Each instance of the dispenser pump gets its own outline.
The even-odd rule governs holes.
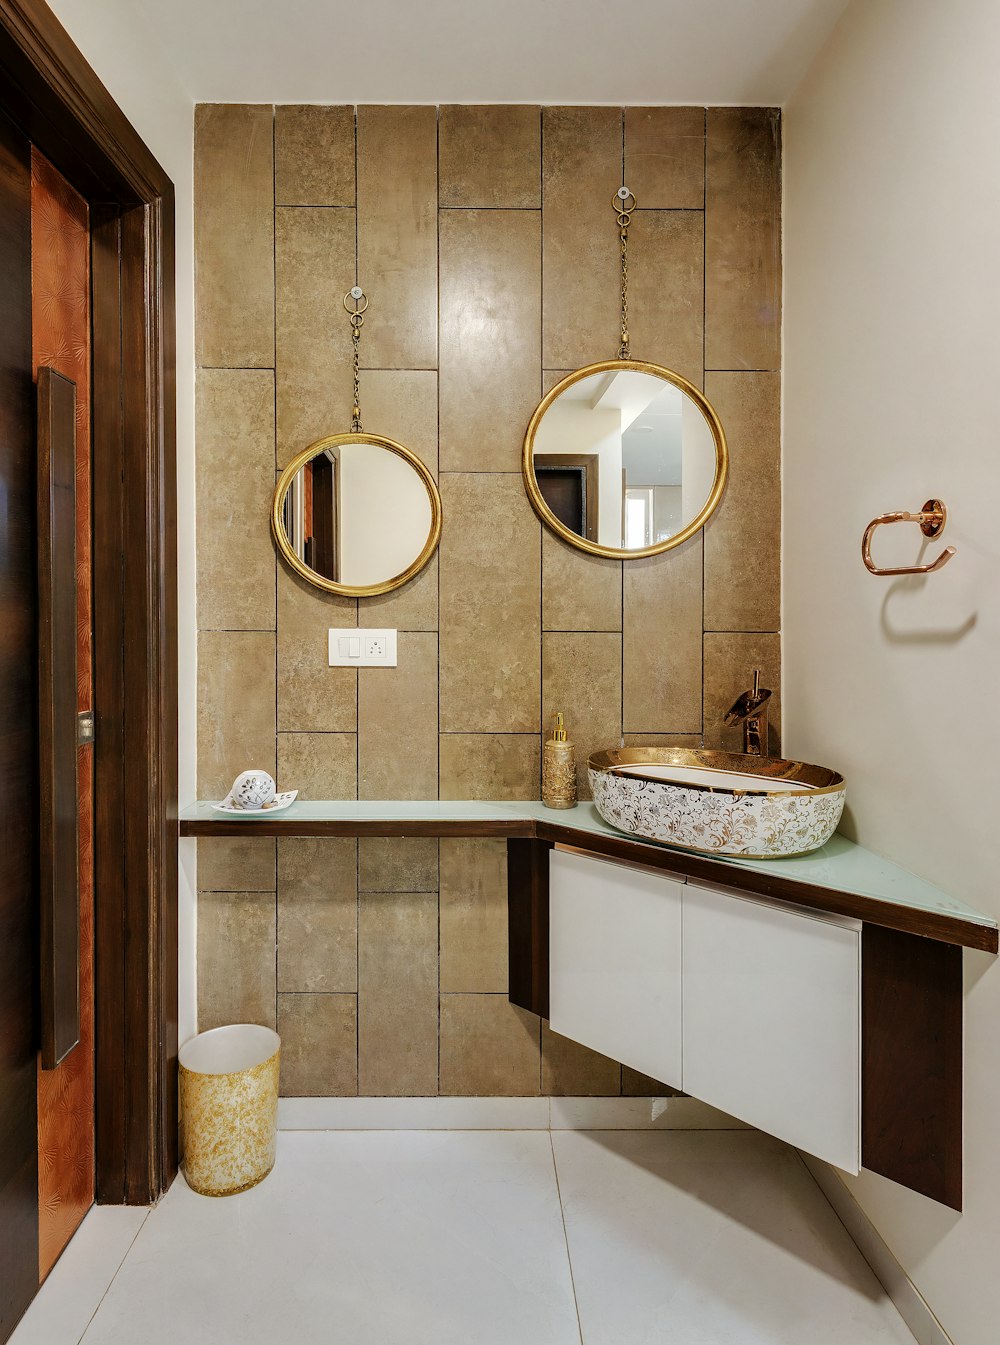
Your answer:
[[[564,718],[562,712],[558,712],[555,717],[555,725],[553,733],[553,741],[563,743],[568,741],[567,732],[564,726]]]

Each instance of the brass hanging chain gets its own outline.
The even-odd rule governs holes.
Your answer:
[[[637,204],[635,196],[627,187],[623,186],[618,191],[612,201],[619,227],[621,272],[621,338],[618,350],[618,359],[625,360],[630,358],[628,322],[628,232],[632,214]]]
[[[360,343],[361,331],[364,321],[364,314],[370,302],[360,287],[355,286],[344,297],[344,306],[350,317],[352,346],[353,386],[353,399],[351,433],[362,433],[362,426],[360,402]]]

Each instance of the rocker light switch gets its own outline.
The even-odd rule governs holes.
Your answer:
[[[369,629],[347,628],[348,629],[329,629],[329,666],[382,667],[397,667],[397,633],[395,629]]]

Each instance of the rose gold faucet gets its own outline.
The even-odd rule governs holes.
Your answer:
[[[743,749],[745,755],[767,756],[768,743],[768,704],[772,694],[770,690],[760,686],[760,671],[755,669],[752,690],[744,692],[733,705],[725,716],[724,722],[728,727],[742,722],[743,730]]]

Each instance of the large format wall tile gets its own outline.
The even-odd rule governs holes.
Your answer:
[[[436,798],[438,787],[438,642],[435,633],[400,633],[397,640],[397,668],[363,668],[358,671],[358,747],[359,759],[358,798],[366,799]]]
[[[439,190],[441,207],[536,208],[540,205],[540,112],[538,107],[523,105],[450,105],[441,107],[439,117]]]
[[[256,1023],[273,1029],[275,1025],[275,949],[276,929],[274,893],[200,893],[198,912],[198,1021],[200,1031],[235,1023]]]
[[[438,888],[438,841],[434,838],[394,838],[373,837],[359,839],[359,889],[364,892],[436,892]]]
[[[194,223],[197,296],[196,323],[196,363],[202,366],[240,368],[273,367],[274,357],[274,312],[273,117],[271,105],[201,105],[195,111]]]
[[[539,735],[535,734],[442,734],[439,744],[440,764],[440,795],[442,799],[514,800],[535,799],[539,797],[540,765]]]
[[[491,838],[442,839],[440,843],[440,980],[442,992],[489,992],[506,993],[508,985],[507,872],[506,840]]]
[[[625,109],[625,183],[635,194],[640,209],[701,210],[704,204],[705,172],[705,109],[700,107],[630,107]]]
[[[270,534],[269,517],[274,488],[274,382],[272,370],[200,369],[197,375],[196,432],[198,441],[196,499],[198,627],[203,630],[267,630],[275,627],[275,553]]]
[[[223,799],[238,773],[253,767],[275,773],[275,638],[273,632],[202,632],[198,639],[198,781],[199,797]]]
[[[622,110],[598,107],[548,107],[543,110],[543,366],[548,369],[572,369],[615,356],[619,338],[619,239],[611,202],[622,183]]]
[[[700,533],[677,548],[655,557],[629,561],[624,567],[623,672],[623,731],[631,733],[699,733],[702,720],[702,538]]]
[[[272,892],[276,891],[276,843],[274,838],[235,836],[203,838],[197,842],[197,879],[199,891]]]
[[[361,373],[361,406],[365,430],[396,441],[412,451],[429,469],[436,478],[438,470],[438,376],[436,370],[364,369]]]
[[[358,108],[358,278],[371,301],[363,337],[363,362],[368,368],[434,369],[437,362],[437,110],[431,106],[366,106]]]
[[[357,798],[357,735],[347,733],[317,733],[283,732],[278,735],[278,784],[280,789],[298,789],[304,799],[335,799],[352,800]]]
[[[540,398],[540,334],[537,322],[525,321],[525,314],[538,311],[541,295],[540,214],[534,211],[460,210],[440,212],[440,347],[441,469],[445,471],[519,471],[525,426]]]
[[[278,844],[277,981],[278,991],[355,992],[357,987],[357,841],[352,838],[282,838]]]
[[[780,111],[772,108],[709,108],[707,118],[706,243],[706,369],[776,369],[780,368],[781,317],[781,168]]]
[[[354,627],[357,623],[357,601],[326,593],[301,579],[280,562],[277,586],[277,629],[278,729],[284,731],[354,732],[357,722],[357,670],[349,667],[329,666],[329,628]]]
[[[622,637],[615,633],[587,633],[547,632],[543,638],[543,738],[550,737],[556,711],[563,711],[570,739],[575,745],[579,797],[586,800],[591,797],[586,761],[593,752],[618,746],[622,721]]]
[[[542,529],[542,622],[544,630],[575,631],[620,631],[622,626],[622,561],[589,555],[572,547],[547,528]]]
[[[653,1078],[624,1065],[622,1071],[621,1091],[623,1096],[656,1097],[664,1097],[675,1096],[679,1094],[679,1090]]]
[[[447,1095],[496,1096],[538,1095],[540,1089],[540,1019],[508,1002],[506,994],[442,994],[440,1009],[440,1092]]]
[[[723,727],[724,715],[742,692],[752,687],[754,669],[761,669],[761,685],[772,690],[772,699],[769,705],[769,755],[780,755],[781,743],[781,675],[780,636],[776,633],[706,633],[704,640],[704,708],[706,745],[742,752],[742,727]]]
[[[620,1094],[621,1066],[615,1061],[552,1031],[547,1022],[542,1020],[541,1089],[543,1094],[555,1096],[612,1096]]]
[[[780,625],[781,599],[780,545],[781,531],[780,430],[780,373],[712,373],[706,376],[706,392],[725,428],[730,450],[730,475],[722,504],[705,529],[705,630],[777,630]]]
[[[437,631],[439,623],[438,609],[439,593],[439,557],[437,552],[417,576],[400,588],[365,600],[361,616],[364,626],[383,626],[403,631]]]
[[[352,399],[352,346],[349,322],[342,299],[355,283],[355,217],[354,210],[298,207],[276,209],[275,222],[277,466],[284,467],[297,453],[319,439],[350,430]]]
[[[355,116],[353,106],[279,105],[275,110],[275,201],[277,205],[298,206],[353,206],[355,202]]]
[[[537,732],[539,716],[540,615],[539,610],[540,564],[539,526],[525,496],[520,476],[492,474],[451,474],[442,478],[442,498],[448,525],[442,537],[440,564],[441,636],[441,732]]]
[[[704,256],[703,212],[699,211],[636,211],[629,233],[629,325],[632,357],[672,368],[698,387],[702,385],[703,360]]]
[[[282,1096],[349,1096],[357,1094],[357,996],[347,994],[283,993],[278,996],[278,1031],[282,1042],[280,1090]]]
[[[437,1092],[438,1048],[438,894],[426,893],[362,893],[359,906],[359,1091],[365,1095],[431,1095]]]
[[[199,575],[199,795],[221,798],[239,769],[262,765],[306,798],[406,797],[537,799],[541,748],[553,712],[562,708],[580,757],[607,745],[740,746],[740,732],[722,732],[721,716],[760,666],[780,711],[779,561],[780,145],[778,113],[761,109],[618,108],[278,106],[197,109],[198,360]],[[356,1093],[374,1093],[653,1094],[670,1090],[559,1036],[507,1002],[506,847],[502,840],[386,838],[283,842],[232,837],[199,844],[202,1026],[257,1014],[282,1030],[285,1094]],[[732,447],[729,493],[704,535],[661,557],[622,563],[576,552],[538,523],[524,493],[519,457],[525,425],[539,396],[575,367],[614,356],[619,336],[619,246],[611,200],[624,179],[639,199],[630,240],[630,331],[633,354],[678,368],[717,404]],[[357,602],[303,585],[276,556],[266,530],[276,470],[315,439],[350,428],[350,338],[342,296],[357,280],[371,297],[362,340],[361,403],[364,428],[410,447],[441,482],[443,545],[422,573],[396,592]],[[327,629],[355,625],[399,630],[397,669],[330,669]],[[212,983],[213,948],[228,968]]]

